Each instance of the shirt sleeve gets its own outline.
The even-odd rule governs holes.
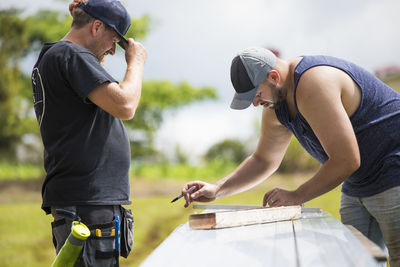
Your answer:
[[[92,54],[88,52],[75,52],[68,61],[67,66],[67,79],[70,84],[71,88],[75,91],[82,100],[85,101],[90,92],[105,82],[116,82],[116,80],[101,66],[96,57]]]

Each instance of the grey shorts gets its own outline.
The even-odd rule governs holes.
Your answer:
[[[341,218],[343,223],[352,225],[356,228],[371,240],[383,248],[386,246],[389,252],[390,267],[400,267],[400,186],[397,186],[380,193],[372,196],[359,198],[357,197],[352,197],[342,193],[340,210]]]
[[[57,209],[65,210],[74,213],[80,217],[82,222],[87,225],[91,232],[90,237],[85,241],[81,255],[74,266],[116,266],[119,261],[119,255],[127,257],[133,245],[133,218],[130,210],[125,209],[121,206],[78,206],[52,207],[51,212],[54,219],[52,223],[53,242],[57,253],[60,251],[71,231],[72,218],[70,218],[56,214]],[[116,251],[115,226],[115,219],[117,215],[120,219],[120,230],[119,234],[120,238],[119,245],[120,249]]]

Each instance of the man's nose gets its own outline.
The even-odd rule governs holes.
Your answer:
[[[256,96],[253,101],[254,102],[252,102],[255,107],[259,105],[260,101],[259,102],[259,98],[260,97]]]
[[[114,42],[111,49],[108,51],[111,55],[114,55],[115,53],[116,47],[116,43]]]

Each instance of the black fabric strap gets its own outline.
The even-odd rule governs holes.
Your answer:
[[[88,227],[90,230],[97,229],[102,229],[114,227],[114,222],[109,222],[111,223],[101,224],[93,224],[88,226]]]
[[[54,228],[60,226],[64,224],[66,224],[66,220],[64,218],[56,221],[53,221],[51,224],[52,228]]]
[[[118,252],[114,250],[112,251],[102,251],[96,250],[95,253],[95,258],[100,259],[106,259],[110,258],[115,257],[118,255]]]
[[[115,236],[103,236],[99,237],[95,235],[97,234],[93,231],[91,231],[91,236],[90,234],[89,239],[115,239]]]

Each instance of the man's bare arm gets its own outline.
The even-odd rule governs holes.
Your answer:
[[[219,189],[216,197],[226,196],[245,191],[253,187],[263,181],[277,170],[284,156],[291,139],[292,134],[277,120],[274,109],[264,109],[263,114],[261,130],[259,142],[256,151],[241,164],[239,166],[236,170],[226,177],[217,182]]]
[[[216,184],[210,184],[199,181],[190,182],[184,185],[182,192],[183,192],[193,185],[196,186],[196,191],[190,195],[185,195],[186,203],[186,208],[193,200],[203,202],[210,201],[220,197],[231,195],[250,189],[270,176],[279,166],[291,139],[291,134],[277,119],[274,110],[268,109],[264,109],[263,114],[261,134],[258,146],[256,152],[243,161],[232,173],[218,181]]]
[[[125,76],[123,80],[120,84],[116,83],[104,83],[91,92],[88,97],[91,101],[115,117],[124,120],[128,120],[133,117],[138,106],[141,94],[142,82],[142,78],[145,62],[147,57],[147,53],[144,47],[139,43],[130,38],[129,38],[126,46],[125,55],[127,64],[127,68]]]

